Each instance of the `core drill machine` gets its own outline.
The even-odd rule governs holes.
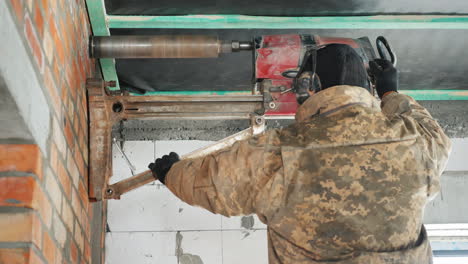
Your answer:
[[[181,158],[190,158],[204,155],[231,145],[235,142],[259,133],[263,131],[266,119],[293,118],[298,106],[297,100],[299,96],[295,81],[317,50],[331,44],[345,44],[354,48],[361,58],[364,65],[368,70],[369,62],[377,58],[372,45],[368,37],[353,39],[349,38],[325,37],[314,35],[268,35],[255,37],[248,41],[223,41],[214,36],[184,35],[142,35],[138,36],[122,36],[92,37],[90,43],[90,56],[96,58],[112,58],[123,59],[146,58],[215,58],[224,53],[239,52],[253,52],[254,69],[251,95],[225,96],[159,96],[131,95],[125,91],[116,91],[106,88],[113,84],[94,79],[88,81],[88,92],[90,112],[90,196],[92,200],[117,199],[124,193],[155,180],[150,170],[146,171],[111,185],[108,184],[108,179],[111,175],[111,146],[112,142],[111,133],[112,127],[117,121],[133,119],[251,119],[251,128],[224,139],[210,146],[187,155]],[[390,60],[395,66],[396,57],[385,37],[377,37],[376,45],[380,58]],[[374,81],[369,73],[369,81],[372,88]]]

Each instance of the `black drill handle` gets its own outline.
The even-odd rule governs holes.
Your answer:
[[[396,55],[395,54],[391,48],[390,44],[388,42],[385,37],[381,36],[378,36],[376,40],[376,44],[378,52],[382,60],[383,59],[388,60],[392,63],[394,67],[396,67],[397,61]]]

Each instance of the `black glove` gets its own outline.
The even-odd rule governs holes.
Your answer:
[[[369,64],[371,74],[373,75],[376,81],[376,89],[379,97],[382,98],[385,93],[392,91],[397,92],[398,88],[398,72],[396,68],[392,64],[390,61],[382,59],[375,59],[377,60],[370,61]]]
[[[310,96],[309,91],[314,91],[313,82],[314,77],[312,72],[308,71],[306,71],[302,73],[298,77],[294,79],[294,88],[296,96],[297,102],[300,104],[304,103]]]
[[[177,153],[173,152],[172,151],[169,155],[165,155],[161,158],[156,159],[155,163],[150,163],[148,167],[152,172],[154,177],[160,181],[161,183],[165,184],[165,181],[166,175],[169,171],[173,164],[179,161],[180,159]]]

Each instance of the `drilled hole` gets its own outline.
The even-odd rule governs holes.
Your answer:
[[[122,112],[123,108],[123,107],[122,103],[118,102],[117,102],[113,104],[112,108],[113,112],[118,113]]]

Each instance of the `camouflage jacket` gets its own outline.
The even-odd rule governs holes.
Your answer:
[[[445,166],[451,146],[450,140],[430,114],[411,97],[395,93],[385,96],[381,103],[363,88],[347,86],[336,86],[320,92],[310,97],[297,111],[295,124],[283,129],[268,131],[262,135],[238,142],[231,147],[201,158],[179,161],[169,172],[166,179],[167,186],[174,194],[187,203],[205,208],[211,212],[228,216],[243,215],[255,213],[268,227],[269,260],[270,264],[289,263],[299,264],[327,263],[432,263],[432,254],[422,222],[425,203],[439,191],[439,178]]]

